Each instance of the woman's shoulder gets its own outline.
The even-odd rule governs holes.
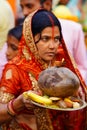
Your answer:
[[[17,65],[15,65],[17,64],[7,63],[4,68],[2,75],[2,77],[8,77],[8,78],[13,77],[16,78],[14,77],[19,77],[19,76],[21,72]]]
[[[7,63],[4,68],[4,70],[13,69],[17,69],[18,68],[16,64],[12,63]]]

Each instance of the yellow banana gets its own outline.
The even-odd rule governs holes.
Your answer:
[[[31,91],[27,92],[24,92],[24,97],[29,97],[31,100],[41,104],[48,105],[52,104],[52,100],[46,97],[42,96],[36,94]]]

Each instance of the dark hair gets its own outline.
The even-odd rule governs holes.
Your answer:
[[[16,26],[21,25],[23,25],[23,23],[25,19],[25,17],[21,18],[17,18],[16,22]]]
[[[11,35],[18,39],[20,41],[22,35],[22,31],[23,25],[18,25],[20,26],[17,26],[9,30],[8,35]]]
[[[61,36],[62,36],[61,31],[61,25],[59,21],[55,15],[51,12],[46,10],[41,10],[37,12],[36,12],[32,19],[32,30],[33,36],[34,36],[39,33],[41,33],[41,31],[47,27],[58,26],[59,27],[60,35]]]

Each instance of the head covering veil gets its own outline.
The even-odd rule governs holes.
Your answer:
[[[44,28],[45,29],[47,27],[51,27],[58,26],[60,31],[60,36],[62,36],[61,31],[61,26],[59,21],[52,13],[42,9],[43,10],[40,10],[33,15],[32,18],[33,19],[31,19],[30,15],[26,18],[24,23],[23,30],[23,34],[25,38],[26,42],[26,46],[28,46],[30,50],[34,55],[36,57],[38,57],[35,43],[33,37],[34,36],[37,34],[40,34]],[[32,44],[32,49],[31,47]],[[30,22],[31,21],[31,24]]]

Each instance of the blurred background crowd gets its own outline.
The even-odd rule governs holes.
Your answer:
[[[69,19],[69,16],[71,12],[74,16],[73,15],[72,20],[76,21],[82,24],[83,30],[85,32],[87,32],[87,0],[64,0],[66,1],[62,4],[66,5],[67,8],[66,10],[63,6],[61,9],[61,15],[62,15],[63,12],[64,14],[64,10],[65,12],[68,8],[68,10],[65,17],[66,18]],[[54,3],[53,8],[55,8],[58,4],[59,6],[60,1],[59,3],[59,0],[54,0],[54,1],[53,5]],[[61,16],[59,17],[63,17],[64,19],[64,16]],[[77,17],[74,17],[75,16]]]
[[[84,25],[86,25],[87,17],[87,0],[64,0],[66,1],[62,0],[53,0],[52,3],[52,11],[54,9],[62,3],[64,5],[70,10],[67,10],[71,12],[66,12],[68,13],[63,15],[68,15],[70,13],[74,15],[75,16],[77,16],[77,19],[73,19],[75,18],[72,19],[82,23]],[[10,5],[13,6],[14,12],[14,13],[16,16],[17,17],[22,17],[23,16],[22,13],[20,5],[19,6],[20,0],[14,0],[15,2],[14,6],[13,4]],[[61,14],[60,14],[61,16],[63,12],[64,14],[65,9],[64,11],[62,7],[61,10]],[[12,0],[8,0],[11,4],[12,2],[10,2]]]

